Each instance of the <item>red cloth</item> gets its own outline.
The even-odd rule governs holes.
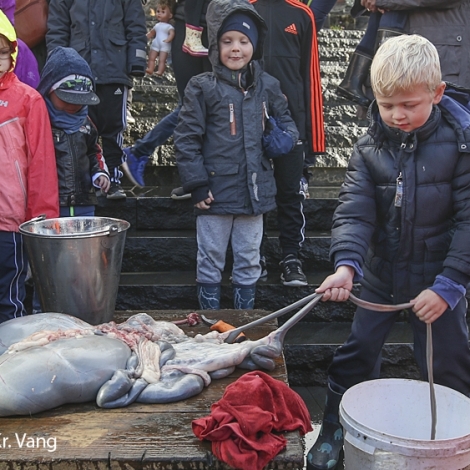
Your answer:
[[[198,438],[212,441],[212,451],[218,459],[237,469],[246,470],[260,470],[281,451],[285,448],[287,441],[284,436],[273,433],[298,429],[302,435],[312,430],[309,413],[301,397],[283,382],[275,379],[260,371],[254,371],[244,375],[227,387],[222,398],[211,406],[211,415],[192,421],[193,432]]]

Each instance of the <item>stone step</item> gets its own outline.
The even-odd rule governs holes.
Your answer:
[[[327,380],[327,370],[332,360],[335,351],[347,338],[350,332],[350,324],[343,322],[300,322],[291,328],[287,334],[284,343],[284,354],[288,370],[289,384],[297,386],[326,386]],[[413,339],[411,327],[406,320],[399,321],[394,325],[382,351],[382,358],[381,377],[390,377],[419,379],[420,375],[413,354]]]
[[[141,189],[126,188],[128,197],[124,200],[111,201],[99,196],[99,204],[96,209],[96,216],[103,216],[117,218],[129,221],[131,225],[131,231],[140,230],[191,230],[195,228],[195,221],[194,208],[191,200],[180,200],[176,201],[170,198],[171,186],[161,186]],[[337,181],[341,178],[335,171],[319,170],[325,178],[331,178],[336,185],[310,188],[310,198],[304,201],[304,212],[306,220],[306,230],[329,231],[331,227],[331,218],[336,207],[339,188]],[[276,210],[267,215],[267,230],[277,230]],[[344,174],[344,169],[338,172]]]
[[[185,270],[196,269],[196,263],[197,247],[195,230],[183,230],[141,230],[127,233],[122,266],[122,272],[175,271],[179,271],[183,265]],[[331,270],[332,266],[329,260],[328,252],[330,241],[330,232],[306,231],[301,259],[305,271]],[[278,237],[278,232],[268,231],[267,236],[263,244],[263,251],[266,257],[268,270],[278,270],[278,265],[282,258]],[[232,252],[230,246],[227,253],[226,270],[230,270],[233,263]]]
[[[132,310],[197,309],[195,270],[183,270],[177,271],[162,271],[131,273],[122,271],[120,279],[116,306],[116,310]],[[304,287],[286,287],[280,283],[280,268],[268,272],[267,280],[260,280],[257,285],[255,308],[275,311],[293,303],[312,293],[315,289],[331,271],[306,272],[309,285]],[[322,318],[326,321],[350,321],[353,310],[348,310],[345,306],[331,303],[326,307],[322,306],[318,308],[319,314],[318,318]],[[226,271],[223,275],[222,286],[221,308],[233,308],[231,280],[229,280],[230,272]]]

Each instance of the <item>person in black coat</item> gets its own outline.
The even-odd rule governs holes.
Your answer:
[[[379,49],[374,58],[371,69],[371,81],[376,100],[370,109],[370,126],[366,135],[359,139],[353,150],[333,220],[330,256],[335,266],[335,273],[325,279],[316,292],[324,295],[322,300],[347,301],[354,282],[361,282],[361,299],[371,302],[385,304],[413,303],[409,318],[414,334],[414,352],[423,379],[427,380],[426,347],[426,323],[433,324],[434,367],[434,381],[469,396],[470,390],[470,354],[466,313],[466,286],[470,280],[470,121],[470,92],[443,83],[437,49],[426,39],[417,35],[403,35],[388,40]],[[372,311],[359,307],[356,312],[349,338],[336,352],[328,372],[327,402],[320,436],[307,455],[307,469],[318,470],[335,468],[343,441],[338,409],[342,394],[349,388],[363,381],[379,377],[381,349],[390,330],[400,312]]]

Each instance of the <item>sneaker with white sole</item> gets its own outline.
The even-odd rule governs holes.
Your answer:
[[[290,254],[285,257],[280,263],[281,269],[282,269],[281,278],[282,283],[286,286],[307,286],[308,284],[307,279],[305,275],[302,270],[302,264],[300,260],[294,255]]]
[[[107,194],[107,199],[116,200],[121,200],[126,199],[126,195],[123,189],[120,184],[121,183],[111,182],[110,188]]]
[[[122,170],[126,175],[129,180],[135,185],[141,187],[141,188],[145,186],[144,175],[145,168],[149,158],[148,156],[136,157],[132,150],[132,147],[122,149],[126,157],[126,162],[121,165]]]

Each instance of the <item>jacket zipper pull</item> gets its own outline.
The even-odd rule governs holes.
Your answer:
[[[396,180],[396,186],[395,203],[395,207],[402,207],[403,195],[403,180],[402,173],[400,172]]]
[[[234,112],[234,107],[233,103],[230,103],[229,105],[230,115],[230,119],[229,117],[230,123],[231,136],[232,135],[236,135],[236,128]]]
[[[270,118],[269,117],[267,110],[266,103],[267,102],[263,101],[263,112],[262,123],[262,127],[263,133],[265,130],[266,120]]]

